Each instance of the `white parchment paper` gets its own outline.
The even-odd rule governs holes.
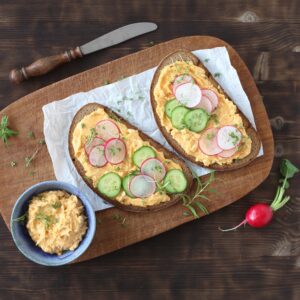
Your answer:
[[[64,181],[72,184],[78,187],[88,196],[93,207],[96,211],[108,208],[112,205],[105,202],[88,187],[77,172],[70,158],[68,151],[68,134],[70,125],[75,114],[82,106],[92,102],[97,102],[106,106],[117,112],[134,125],[167,148],[173,150],[159,131],[152,113],[149,95],[150,85],[155,68],[143,72],[126,78],[117,82],[94,89],[84,93],[78,93],[61,100],[50,103],[43,107],[44,119],[44,133],[45,139],[52,161],[55,175],[58,180]],[[231,64],[229,56],[225,47],[219,47],[211,49],[199,50],[193,52],[202,62],[212,74],[219,74],[216,79],[226,92],[255,127],[254,119],[249,100],[242,87],[236,71]],[[200,176],[208,173],[209,170],[197,166],[187,161],[187,164]],[[263,149],[261,148],[259,156],[263,155]]]

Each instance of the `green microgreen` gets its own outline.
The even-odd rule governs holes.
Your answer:
[[[27,133],[27,137],[33,139],[35,139],[35,135],[33,131],[30,131]]]

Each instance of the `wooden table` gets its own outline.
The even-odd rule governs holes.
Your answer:
[[[2,0],[0,6],[0,57],[1,61],[0,78],[0,109],[17,99],[37,89],[64,78],[98,65],[172,38],[188,35],[212,35],[225,40],[235,48],[245,61],[255,78],[265,102],[274,133],[276,158],[269,178],[258,188],[240,201],[209,216],[182,226],[170,232],[116,252],[87,262],[59,268],[48,268],[36,265],[27,260],[18,252],[2,219],[0,221],[0,299],[145,299],[242,299],[300,299],[300,240],[299,236],[300,222],[300,200],[299,176],[293,180],[289,193],[294,199],[277,214],[271,225],[265,229],[255,230],[249,227],[225,234],[217,230],[218,226],[227,227],[239,222],[250,205],[259,201],[270,201],[273,196],[278,182],[278,165],[282,157],[287,157],[300,166],[299,122],[300,112],[299,80],[300,60],[300,8],[296,1],[232,1],[228,2],[212,0],[208,1],[165,1],[116,1],[112,0],[90,1],[86,0],[77,5],[70,1],[10,1]],[[39,57],[59,52],[82,43],[124,24],[144,20],[157,22],[160,30],[109,49],[104,50],[72,63],[42,78],[35,79],[18,86],[12,85],[6,77],[10,69],[30,62]]]

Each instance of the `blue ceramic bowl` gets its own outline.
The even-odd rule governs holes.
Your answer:
[[[14,206],[11,217],[11,230],[14,242],[20,251],[29,259],[39,264],[49,266],[57,266],[69,263],[76,259],[84,253],[91,243],[95,234],[96,226],[95,213],[87,197],[76,187],[70,184],[58,181],[45,181],[32,186],[23,193],[18,199]],[[88,228],[86,233],[78,247],[72,251],[67,251],[60,255],[46,253],[34,243],[27,231],[26,225],[14,220],[25,214],[28,209],[30,199],[35,195],[50,190],[63,190],[78,197],[84,206],[88,224]]]

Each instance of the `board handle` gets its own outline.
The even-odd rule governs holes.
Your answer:
[[[77,47],[72,49],[68,50],[63,53],[38,59],[27,67],[23,67],[20,69],[14,69],[10,72],[9,77],[12,82],[18,84],[25,80],[27,80],[32,77],[35,77],[43,75],[51,71],[61,65],[76,59],[83,57],[83,55],[79,47]]]

